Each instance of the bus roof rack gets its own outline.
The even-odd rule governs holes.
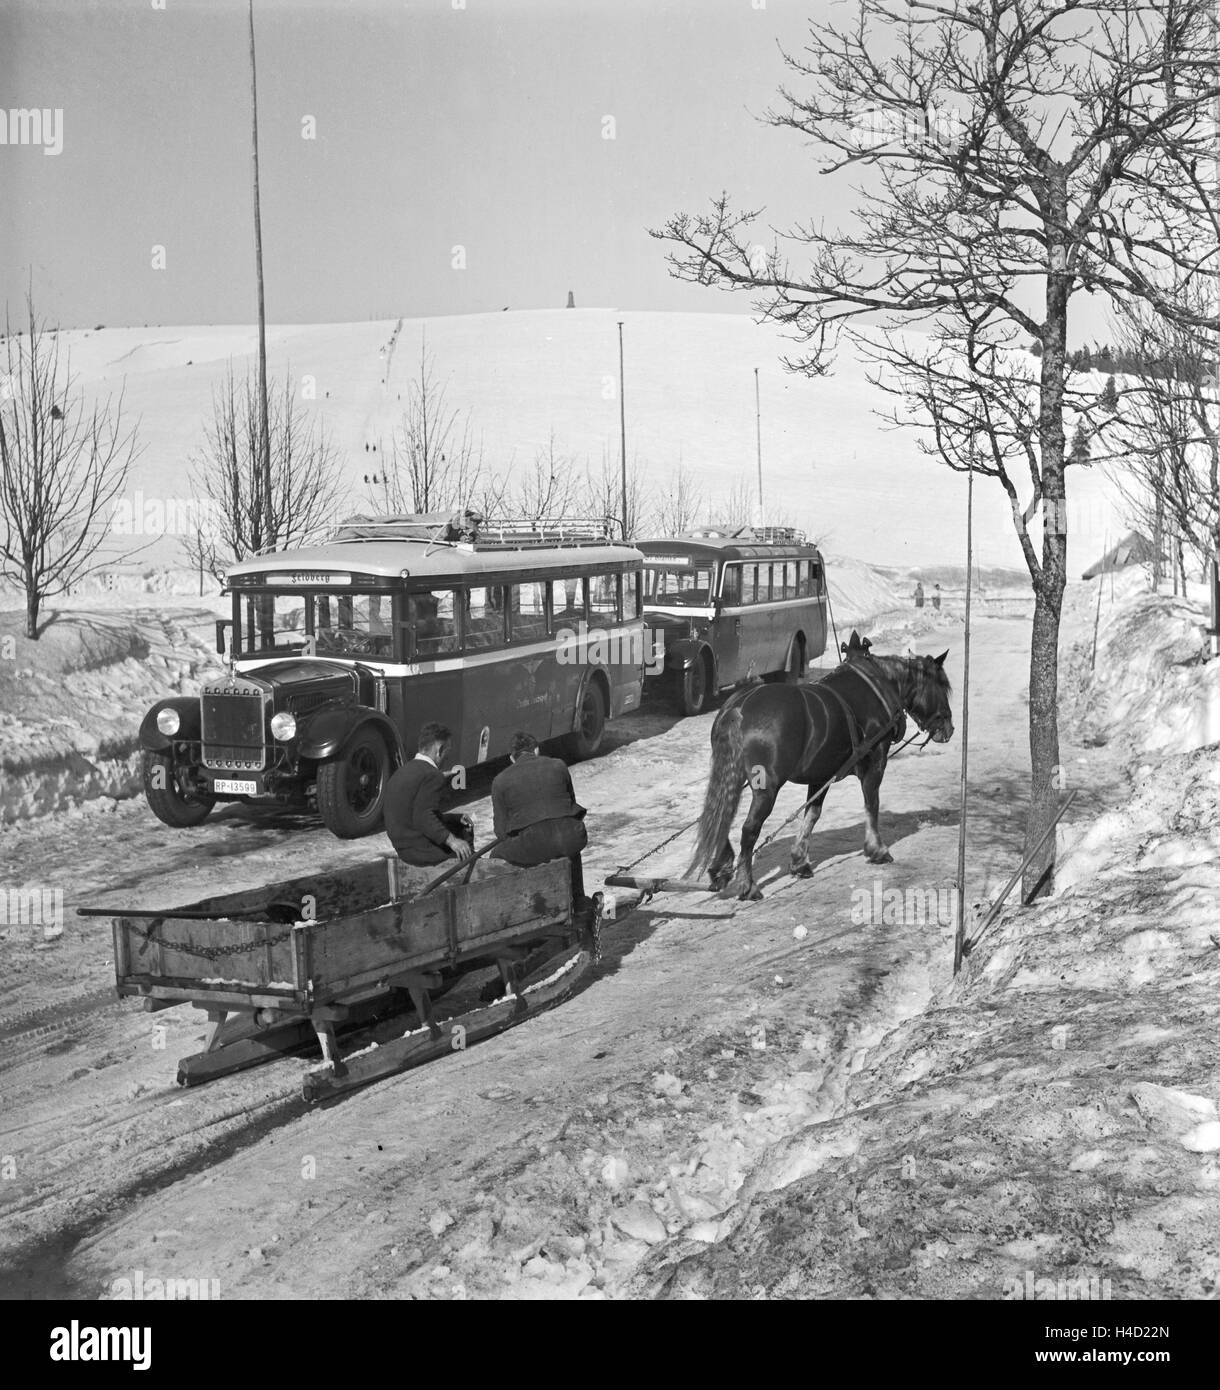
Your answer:
[[[683,533],[683,539],[731,539],[759,543],[805,543],[807,538],[804,530],[786,526],[768,526],[709,524]]]
[[[354,516],[341,523],[330,538],[334,541],[354,542],[396,540],[418,541],[433,545],[452,545],[480,551],[488,550],[612,544],[619,540],[613,533],[617,524],[611,518],[599,519],[559,517],[534,520],[517,518],[488,522],[476,513],[467,511],[381,516]]]

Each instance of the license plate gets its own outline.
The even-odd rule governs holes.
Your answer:
[[[257,794],[257,782],[253,780],[229,779],[215,778],[213,784],[213,791],[218,794],[253,795]]]

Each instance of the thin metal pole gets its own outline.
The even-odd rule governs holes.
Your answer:
[[[258,313],[258,370],[259,416],[258,464],[263,498],[263,548],[273,548],[278,538],[273,534],[275,521],[272,488],[269,433],[265,311],[259,176],[257,89],[253,0],[249,0],[248,11],[250,50],[252,112],[253,191]]]
[[[956,923],[953,972],[955,976],[960,970],[964,952],[965,930],[965,900],[966,894],[965,875],[967,820],[969,712],[969,691],[973,552],[972,545],[973,479],[972,454],[968,477],[967,526],[967,550],[962,701],[959,841],[958,845]]]
[[[760,526],[765,525],[765,519],[763,495],[763,481],[761,447],[761,426],[759,368],[755,367],[754,371],[756,392],[756,448],[757,458],[759,522]]]
[[[622,518],[622,537],[624,541],[629,539],[628,529],[628,491],[625,419],[623,336],[623,322],[618,320],[620,371],[620,411]]]

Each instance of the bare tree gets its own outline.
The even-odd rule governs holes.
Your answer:
[[[587,501],[580,512],[606,524],[610,535],[621,529],[624,507],[621,463],[618,457],[611,459],[604,448],[600,467],[586,466]],[[626,511],[627,529],[624,539],[633,540],[646,536],[654,529],[653,508],[645,478],[645,469],[637,453],[628,465]]]
[[[68,357],[61,362],[58,335],[37,322],[32,294],[27,297],[28,334],[15,336],[5,321],[5,372],[0,377],[0,518],[4,528],[0,545],[0,575],[23,588],[26,601],[26,637],[36,640],[40,635],[39,620],[44,600],[64,592],[120,556],[98,554],[111,526],[115,503],[125,487],[130,466],[137,453],[135,424],[128,429],[123,420],[123,396],[87,407],[76,389]]]
[[[657,529],[662,536],[677,536],[689,530],[696,524],[703,505],[703,493],[694,476],[681,459],[671,473],[668,483],[658,488],[654,508]]]
[[[1213,386],[1217,363],[1213,352],[1199,331],[1166,322],[1138,301],[1119,316],[1118,339],[1120,351],[1143,364],[1140,374],[1127,382],[1111,433],[1117,436],[1116,452],[1122,464],[1112,472],[1133,521],[1148,533],[1154,545],[1153,582],[1159,582],[1162,548],[1171,539],[1176,559],[1188,550],[1204,570],[1217,551],[1220,534],[1220,406]]]
[[[195,494],[210,501],[206,521],[183,542],[194,562],[218,576],[229,563],[272,549],[299,545],[319,536],[335,519],[346,492],[333,446],[318,424],[301,411],[290,376],[269,400],[268,439],[271,462],[271,491],[266,494],[262,452],[261,396],[257,380],[248,373],[239,383],[231,367],[213,396],[213,415],[205,428],[205,445],[192,461],[191,481]]]
[[[449,406],[446,391],[436,380],[434,362],[421,339],[419,375],[411,384],[409,397],[388,458],[382,460],[381,471],[370,490],[374,505],[386,513],[424,513],[470,506],[474,497],[489,491],[489,479],[485,475],[481,444],[476,444],[469,415]],[[498,491],[493,484],[490,488],[493,497]]]
[[[711,507],[711,517],[717,524],[721,524],[730,530],[748,526],[753,522],[756,504],[755,491],[748,477],[740,477],[735,480],[717,503]]]
[[[513,480],[510,507],[515,516],[536,523],[552,518],[576,516],[586,510],[581,483],[573,458],[557,451],[555,434],[552,428],[546,446],[538,449],[531,465],[519,471]]]
[[[1026,827],[1027,848],[1043,833],[1058,797],[1057,640],[1067,567],[1065,426],[1069,305],[1078,293],[1101,295],[1118,305],[1139,297],[1170,322],[1214,330],[1217,321],[1182,292],[1189,283],[1214,285],[1220,216],[1204,172],[1211,160],[1209,107],[1218,92],[1208,0],[1173,0],[1158,6],[1130,0],[856,0],[854,23],[811,26],[808,47],[784,60],[803,90],[785,90],[769,121],[821,146],[827,176],[849,172],[862,186],[851,223],[838,229],[811,220],[786,233],[756,230],[759,213],[738,213],[722,194],[706,214],[679,214],[653,234],[669,242],[672,273],[693,282],[755,292],[765,315],[791,328],[801,346],[787,366],[810,374],[826,371],[841,329],[903,375],[904,422],[933,427],[939,458],[957,470],[975,467],[1004,485],[1035,595],[1030,671],[1031,804]],[[1011,406],[1000,395],[1005,379],[1017,385],[1016,342],[1040,341],[1036,378]],[[937,331],[929,354],[899,337],[899,325],[924,322]],[[1053,868],[1053,842],[1031,861],[1024,888],[1031,894]],[[858,319],[888,312],[887,327],[870,335]],[[780,239],[800,248],[808,263],[794,271]],[[1040,551],[1029,524],[1042,511]]]

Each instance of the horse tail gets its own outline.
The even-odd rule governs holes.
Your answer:
[[[703,806],[698,825],[698,838],[691,862],[683,877],[692,878],[712,863],[725,840],[740,802],[745,780],[744,739],[742,729],[742,710],[739,704],[724,708],[716,718],[712,731],[712,761]]]

